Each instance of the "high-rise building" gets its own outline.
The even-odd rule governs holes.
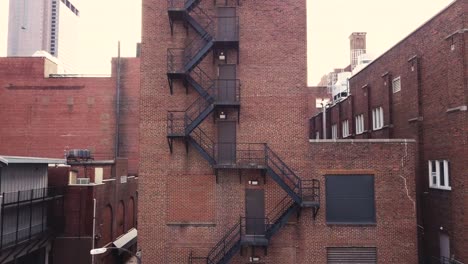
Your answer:
[[[10,0],[7,56],[31,56],[38,51],[43,50],[48,52],[60,60],[64,73],[76,72],[77,58],[76,52],[77,38],[77,32],[80,13],[75,4],[67,0],[24,0],[20,1],[16,0]]]
[[[350,42],[350,57],[351,71],[355,68],[358,63],[358,58],[361,54],[365,54],[366,52],[366,33],[364,32],[354,32],[349,36]]]

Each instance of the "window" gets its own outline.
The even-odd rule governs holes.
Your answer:
[[[435,188],[447,190],[451,190],[449,179],[449,164],[447,160],[431,160],[428,162],[429,174],[429,187],[431,188]]]
[[[326,221],[330,224],[373,224],[376,222],[375,211],[374,186],[374,179],[373,175],[326,175]]]
[[[377,130],[383,128],[384,124],[383,108],[381,107],[377,107],[372,110],[373,124],[373,130]]]
[[[349,124],[348,120],[346,120],[342,122],[342,137],[345,138],[349,136],[350,136],[349,129]]]
[[[333,124],[331,128],[332,135],[332,139],[337,139],[337,124]]]
[[[362,114],[355,116],[356,124],[356,134],[362,134],[364,131],[364,115]]]
[[[398,77],[393,79],[392,84],[393,93],[397,93],[397,92],[401,91],[401,80],[400,76]]]

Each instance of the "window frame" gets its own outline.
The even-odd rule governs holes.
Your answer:
[[[331,139],[338,139],[338,126],[335,122],[335,124],[332,124],[331,129]]]
[[[372,111],[373,129],[375,131],[384,128],[384,118],[383,109],[380,105],[379,107],[373,108]]]
[[[342,121],[342,138],[345,138],[351,136],[349,129],[349,122],[347,118],[346,120]]]
[[[429,188],[435,189],[446,190],[451,190],[450,181],[450,164],[448,160],[428,160],[428,170],[429,184]],[[441,185],[441,171],[440,166],[442,162],[444,164],[443,169],[443,171],[444,185]],[[435,172],[433,169],[433,164],[435,161]],[[434,182],[435,179],[435,184]]]
[[[358,114],[360,115],[356,115],[355,118],[356,125],[355,126],[356,131],[356,135],[363,134],[365,132],[364,127],[364,114]]]

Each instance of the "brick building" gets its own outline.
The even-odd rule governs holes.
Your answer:
[[[55,233],[49,255],[51,263],[91,263],[92,259],[88,251],[93,247],[107,247],[121,244],[122,240],[128,240],[126,234],[136,235],[137,189],[139,154],[138,136],[139,98],[139,58],[129,58],[113,59],[112,76],[88,76],[56,74],[57,65],[46,58],[17,57],[13,58],[0,58],[0,110],[2,114],[0,118],[0,153],[12,156],[38,156],[64,159],[66,151],[74,149],[90,149],[94,160],[82,162],[69,162],[67,167],[49,168],[48,186],[65,187],[64,200],[65,232]],[[93,259],[95,264],[118,259],[116,252],[110,252],[106,257]],[[15,247],[16,251],[30,250],[29,248]]]
[[[143,9],[140,138],[140,164],[139,245],[144,263],[234,263],[342,263],[348,261],[359,262],[366,258],[373,263],[417,263],[417,246],[415,173],[417,145],[414,140],[395,139],[391,140],[309,141],[307,119],[315,110],[315,99],[306,86],[306,1],[155,1],[143,0]]]
[[[406,138],[414,139],[418,142],[417,171],[418,226],[421,259],[427,262],[431,259],[455,259],[466,263],[468,259],[467,229],[466,210],[468,206],[468,199],[466,195],[468,154],[467,149],[468,130],[467,115],[468,94],[466,62],[468,58],[466,46],[468,22],[467,17],[467,2],[459,0],[454,2],[378,58],[372,63],[350,79],[350,95],[347,99],[328,108],[326,114],[326,136],[322,127],[323,113],[318,114],[310,119],[310,137],[331,138],[365,139]]]

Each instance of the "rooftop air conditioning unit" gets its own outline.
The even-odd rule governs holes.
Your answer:
[[[88,184],[90,183],[90,179],[88,178],[77,178],[76,184],[84,184],[82,185]]]

